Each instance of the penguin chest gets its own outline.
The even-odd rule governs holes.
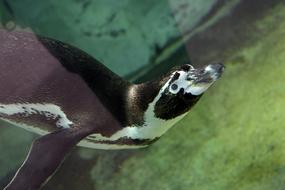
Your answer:
[[[144,124],[141,126],[134,125],[125,127],[118,131],[112,135],[107,137],[99,133],[90,135],[79,143],[79,146],[81,146],[98,149],[123,149],[142,148],[147,146],[151,144],[157,140],[168,130],[186,115],[187,113],[170,120],[164,120],[156,117],[153,111],[153,107],[151,104],[144,115],[145,120]]]

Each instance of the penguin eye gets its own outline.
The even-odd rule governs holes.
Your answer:
[[[175,91],[176,89],[177,91],[178,85],[176,84],[172,84],[171,87],[171,89]]]

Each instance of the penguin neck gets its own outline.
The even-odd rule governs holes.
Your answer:
[[[130,125],[131,124],[139,125],[140,126],[144,124],[145,114],[148,108],[158,95],[163,83],[161,80],[162,78],[161,79],[152,81],[149,81],[144,83],[131,85],[129,88],[127,97],[128,101],[127,106],[127,110],[129,114],[128,117]]]
[[[188,113],[186,112],[176,117],[166,120],[156,117],[155,112],[155,105],[161,94],[160,94],[164,81],[160,80],[131,86],[128,92],[129,101],[128,102],[129,115],[129,119],[135,123],[125,128],[112,136],[114,138],[127,134],[126,137],[133,139],[148,139],[152,140],[157,139],[162,135],[176,123],[184,117]]]

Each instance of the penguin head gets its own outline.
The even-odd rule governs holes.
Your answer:
[[[166,78],[165,82],[160,90],[155,102],[154,108],[155,116],[161,119],[167,120],[172,119],[185,113],[189,111],[192,106],[196,103],[203,94],[214,82],[220,78],[225,68],[223,64],[219,63],[213,63],[200,68],[194,68],[191,64],[186,64],[172,71]]]

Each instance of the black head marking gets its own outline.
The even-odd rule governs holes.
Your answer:
[[[194,67],[189,64],[185,64],[181,66],[181,70],[182,70],[186,72],[191,71],[189,70],[194,69],[192,68]]]
[[[172,78],[170,82],[170,84],[171,84],[178,79],[179,79],[180,75],[177,71]]]
[[[158,101],[156,102],[154,110],[155,116],[158,118],[166,120],[172,119],[176,117],[189,111],[196,103],[200,98],[202,96],[196,96],[189,94],[184,94],[184,89],[180,89],[180,90],[176,95],[172,95],[167,93],[163,93]]]
[[[210,64],[205,66],[201,68],[194,69],[191,65],[187,64],[182,66],[171,75],[172,78],[170,78],[168,83],[166,83],[158,99],[155,103],[154,110],[156,117],[167,120],[168,119],[172,119],[190,110],[191,107],[198,101],[201,96],[221,75],[223,73],[224,67],[222,64]]]

